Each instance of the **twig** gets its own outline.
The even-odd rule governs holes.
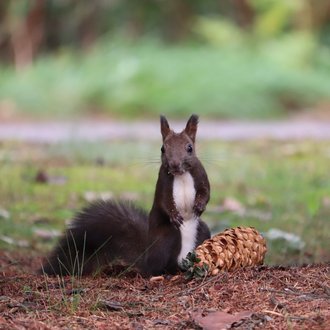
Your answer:
[[[283,314],[273,311],[269,310],[263,310],[260,312],[264,313],[271,314],[276,316],[285,317]]]
[[[199,289],[206,285],[215,281],[220,278],[218,277],[220,276],[216,276],[212,277],[207,280],[203,279],[203,282],[200,284],[192,288],[187,289],[179,292],[174,293],[170,295],[166,295],[166,297],[173,297],[177,295],[183,295],[187,294],[191,292]],[[163,293],[162,295],[156,295],[159,297],[163,297]]]
[[[287,295],[302,296],[306,296],[307,298],[322,299],[329,299],[329,296],[327,295],[319,295],[309,292],[305,293],[301,292],[297,292],[290,290],[283,291],[271,289],[265,288],[260,288],[259,291],[264,291],[274,293]]]
[[[275,309],[282,309],[286,307],[286,305],[282,303],[277,300],[276,299],[274,295],[271,295],[270,300],[270,301],[275,307]]]

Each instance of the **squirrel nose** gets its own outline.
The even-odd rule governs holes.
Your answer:
[[[180,163],[175,161],[171,161],[173,162],[169,162],[169,164],[170,168],[175,169],[179,169],[180,167]]]
[[[182,167],[181,163],[176,161],[171,161],[173,162],[169,162],[169,166],[170,172],[175,173],[181,173],[182,171]]]

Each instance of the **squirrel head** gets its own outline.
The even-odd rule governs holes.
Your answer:
[[[169,125],[167,119],[163,116],[160,117],[160,125],[163,142],[161,149],[161,157],[163,166],[164,166],[169,174],[174,176],[183,174],[193,167],[196,160],[197,159],[195,151],[195,141],[198,123],[198,115],[192,115],[187,122],[185,129],[181,133],[177,133],[172,130]]]

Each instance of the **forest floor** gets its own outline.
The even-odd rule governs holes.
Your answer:
[[[23,255],[8,251],[0,253],[0,329],[22,329],[148,329],[320,329],[330,329],[330,263],[293,267],[274,267],[262,266],[225,273],[199,280],[188,280],[182,275],[157,278],[143,278],[138,274],[132,273],[110,277],[103,274],[93,277],[76,278],[72,277],[59,278],[34,275],[41,262],[40,257]]]

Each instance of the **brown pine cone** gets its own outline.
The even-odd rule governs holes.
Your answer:
[[[195,273],[199,276],[208,274],[209,275],[215,275],[224,270],[228,271],[243,267],[258,265],[262,264],[267,250],[265,240],[254,227],[237,227],[235,228],[227,229],[207,240],[202,244],[196,248],[195,252],[187,256],[187,261],[184,265],[188,273]]]

